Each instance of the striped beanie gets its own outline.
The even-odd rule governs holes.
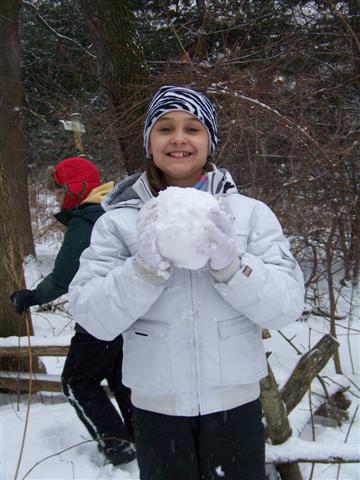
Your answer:
[[[217,123],[216,112],[214,106],[208,98],[203,94],[186,87],[174,86],[162,86],[154,96],[149,106],[145,121],[143,137],[145,156],[150,159],[149,139],[152,128],[158,119],[165,113],[178,110],[187,112],[191,114],[201,122],[206,128],[208,133],[210,149],[209,154],[209,159],[214,156],[216,147],[218,142],[217,131]]]

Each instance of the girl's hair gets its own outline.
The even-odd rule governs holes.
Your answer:
[[[148,180],[152,194],[156,197],[160,191],[165,190],[168,186],[166,182],[162,172],[155,164],[151,157],[147,162],[146,168],[146,172]],[[207,161],[204,167],[204,172],[211,172],[214,168],[213,164],[209,161]]]

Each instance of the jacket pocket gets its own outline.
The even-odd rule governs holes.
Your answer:
[[[158,393],[169,392],[173,384],[172,380],[170,360],[169,335],[169,324],[162,322],[142,319],[136,321],[124,334],[123,375],[123,382],[131,388],[144,389]]]
[[[250,383],[258,380],[267,374],[267,365],[262,340],[260,328],[245,317],[239,317],[223,321],[218,324],[220,359],[220,381],[222,386],[226,386]]]

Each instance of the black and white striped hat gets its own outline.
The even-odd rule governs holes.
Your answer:
[[[154,96],[149,106],[145,121],[143,137],[145,156],[150,159],[149,143],[149,139],[151,131],[155,123],[161,116],[170,111],[179,110],[187,112],[191,114],[199,120],[206,128],[208,132],[210,148],[209,153],[209,159],[214,156],[216,147],[218,142],[217,131],[217,121],[215,108],[209,99],[203,94],[186,87],[174,86],[162,86]]]

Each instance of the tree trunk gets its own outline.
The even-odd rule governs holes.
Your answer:
[[[139,138],[139,131],[135,126],[140,125],[143,105],[139,101],[144,80],[147,76],[147,71],[140,40],[135,24],[135,19],[130,2],[122,0],[109,0],[105,2],[101,0],[81,0],[82,10],[96,50],[99,80],[111,99],[117,120],[127,124],[118,126],[120,130],[126,129],[126,137],[120,133],[119,138],[122,158],[119,159],[119,165],[125,175],[134,171],[134,158],[129,158],[128,152],[129,146],[132,142],[131,137]]]
[[[8,183],[5,175],[3,163],[0,162],[0,197],[2,201],[0,212],[0,285],[2,286],[0,300],[0,337],[33,335],[33,331],[30,313],[20,317],[16,312],[14,306],[10,303],[9,296],[14,290],[24,288],[24,281],[22,265],[22,258],[20,254],[19,241],[19,236],[15,227],[14,211],[9,192]],[[6,359],[0,358],[0,369],[19,370],[28,369],[28,363],[27,359],[23,360],[17,359]]]
[[[18,335],[22,336],[33,333],[30,314],[20,317],[16,314],[14,306],[9,302],[9,295],[16,289],[24,288],[24,279],[22,265],[23,257],[34,252],[29,210],[27,180],[25,157],[25,134],[23,116],[23,94],[20,73],[20,65],[18,27],[18,12],[21,5],[21,0],[2,0],[0,4],[0,149],[0,196],[2,204],[0,210],[0,283],[1,287],[0,300],[0,337]],[[18,360],[0,359],[0,365],[2,369],[8,368],[14,370],[28,369],[28,359]],[[36,363],[33,370],[37,370]]]
[[[0,5],[0,129],[0,161],[4,166],[7,183],[11,196],[14,200],[11,206],[13,210],[17,228],[20,233],[19,238],[19,252],[22,257],[34,253],[34,248],[29,207],[26,158],[26,142],[24,122],[23,95],[20,67],[20,46],[18,32],[18,13],[21,6],[21,0],[1,0]]]

